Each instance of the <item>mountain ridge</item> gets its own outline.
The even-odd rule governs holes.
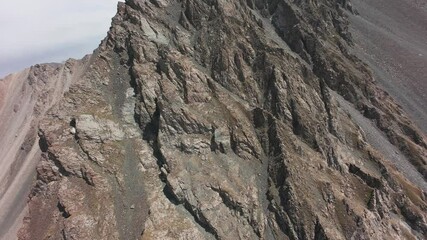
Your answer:
[[[28,204],[29,212],[19,233],[19,239],[301,239],[391,238],[395,239],[420,238],[427,233],[425,211],[426,147],[424,136],[386,92],[377,86],[368,67],[348,51],[353,43],[346,11],[355,12],[348,1],[247,1],[176,1],[162,0],[144,1],[130,0],[118,5],[118,14],[113,18],[112,27],[98,49],[81,63],[84,67],[65,93],[37,123],[41,160],[37,167],[37,179]],[[391,163],[392,157],[380,153],[365,129],[373,129],[384,136],[380,140],[402,156],[395,160],[412,167],[417,179],[411,178]],[[370,125],[364,129],[363,121]]]

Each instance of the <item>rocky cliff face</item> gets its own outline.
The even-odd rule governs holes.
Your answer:
[[[21,223],[27,196],[34,177],[34,169],[40,158],[40,151],[37,136],[39,122],[50,108],[60,100],[73,82],[78,79],[87,64],[88,57],[79,61],[70,60],[63,64],[47,64],[37,65],[18,73],[10,75],[0,81],[0,162],[1,166],[0,175],[0,239],[13,239]]]
[[[108,35],[87,62],[87,66],[60,100],[37,123],[41,160],[37,167],[37,181],[32,190],[28,204],[29,212],[19,233],[19,239],[415,239],[427,235],[426,208],[426,143],[423,135],[410,121],[402,110],[385,92],[378,88],[367,66],[348,52],[353,40],[348,31],[347,15],[355,12],[347,1],[229,0],[155,0],[151,1],[129,0],[120,4]]]

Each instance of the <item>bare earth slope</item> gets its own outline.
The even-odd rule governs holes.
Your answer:
[[[378,87],[367,65],[349,52],[354,42],[348,28],[348,13],[354,11],[348,1],[228,0],[129,0],[120,4],[108,35],[90,59],[80,62],[82,71],[59,92],[67,92],[49,105],[36,122],[38,148],[33,151],[42,159],[37,165],[37,179],[32,188],[23,225],[18,234],[19,239],[285,239],[422,239],[427,233],[426,209],[427,147],[425,137],[388,94]],[[52,75],[47,70],[43,80]]]
[[[378,81],[404,108],[412,118],[424,132],[427,132],[427,39],[427,2],[420,0],[353,0],[353,5],[358,11],[360,15],[351,15],[350,19],[351,23],[351,30],[355,39],[357,54],[370,65],[374,72],[375,76]]]
[[[59,101],[82,69],[87,58],[79,61],[70,60],[63,64],[49,64],[37,65],[18,73],[12,74],[0,80],[0,166],[0,209],[0,238],[10,239],[10,235],[16,235],[17,229],[21,224],[25,204],[35,176],[34,169],[40,158],[40,151],[37,134],[39,121],[49,109]]]

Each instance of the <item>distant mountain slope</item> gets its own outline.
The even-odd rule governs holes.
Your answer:
[[[355,8],[359,11],[359,15],[350,15],[350,26],[354,36],[359,57],[366,61],[374,71],[375,76],[378,81],[404,108],[412,118],[425,133],[427,132],[427,1],[419,0],[353,0],[352,2]]]
[[[0,239],[10,239],[11,235],[15,235],[25,213],[23,213],[30,189],[33,184],[35,175],[34,169],[41,157],[41,153],[37,134],[39,122],[46,112],[60,100],[69,87],[84,70],[84,66],[88,59],[87,57],[82,60],[70,60],[63,64],[40,64],[0,79],[0,204]]]

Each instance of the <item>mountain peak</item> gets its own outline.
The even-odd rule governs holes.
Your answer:
[[[43,104],[46,108],[32,122],[30,144],[38,145],[32,158],[42,157],[37,166],[37,180],[31,191],[27,215],[18,236],[22,239],[351,239],[392,239],[421,238],[427,233],[425,193],[426,189],[426,143],[423,135],[390,96],[377,85],[369,67],[350,52],[354,41],[349,29],[348,15],[357,12],[348,1],[307,1],[155,0],[151,1],[129,0],[119,4],[108,35],[91,57],[56,67],[57,77],[52,83],[66,86],[63,91],[48,92],[40,99],[55,99]],[[53,74],[44,70],[37,78],[42,82]]]

